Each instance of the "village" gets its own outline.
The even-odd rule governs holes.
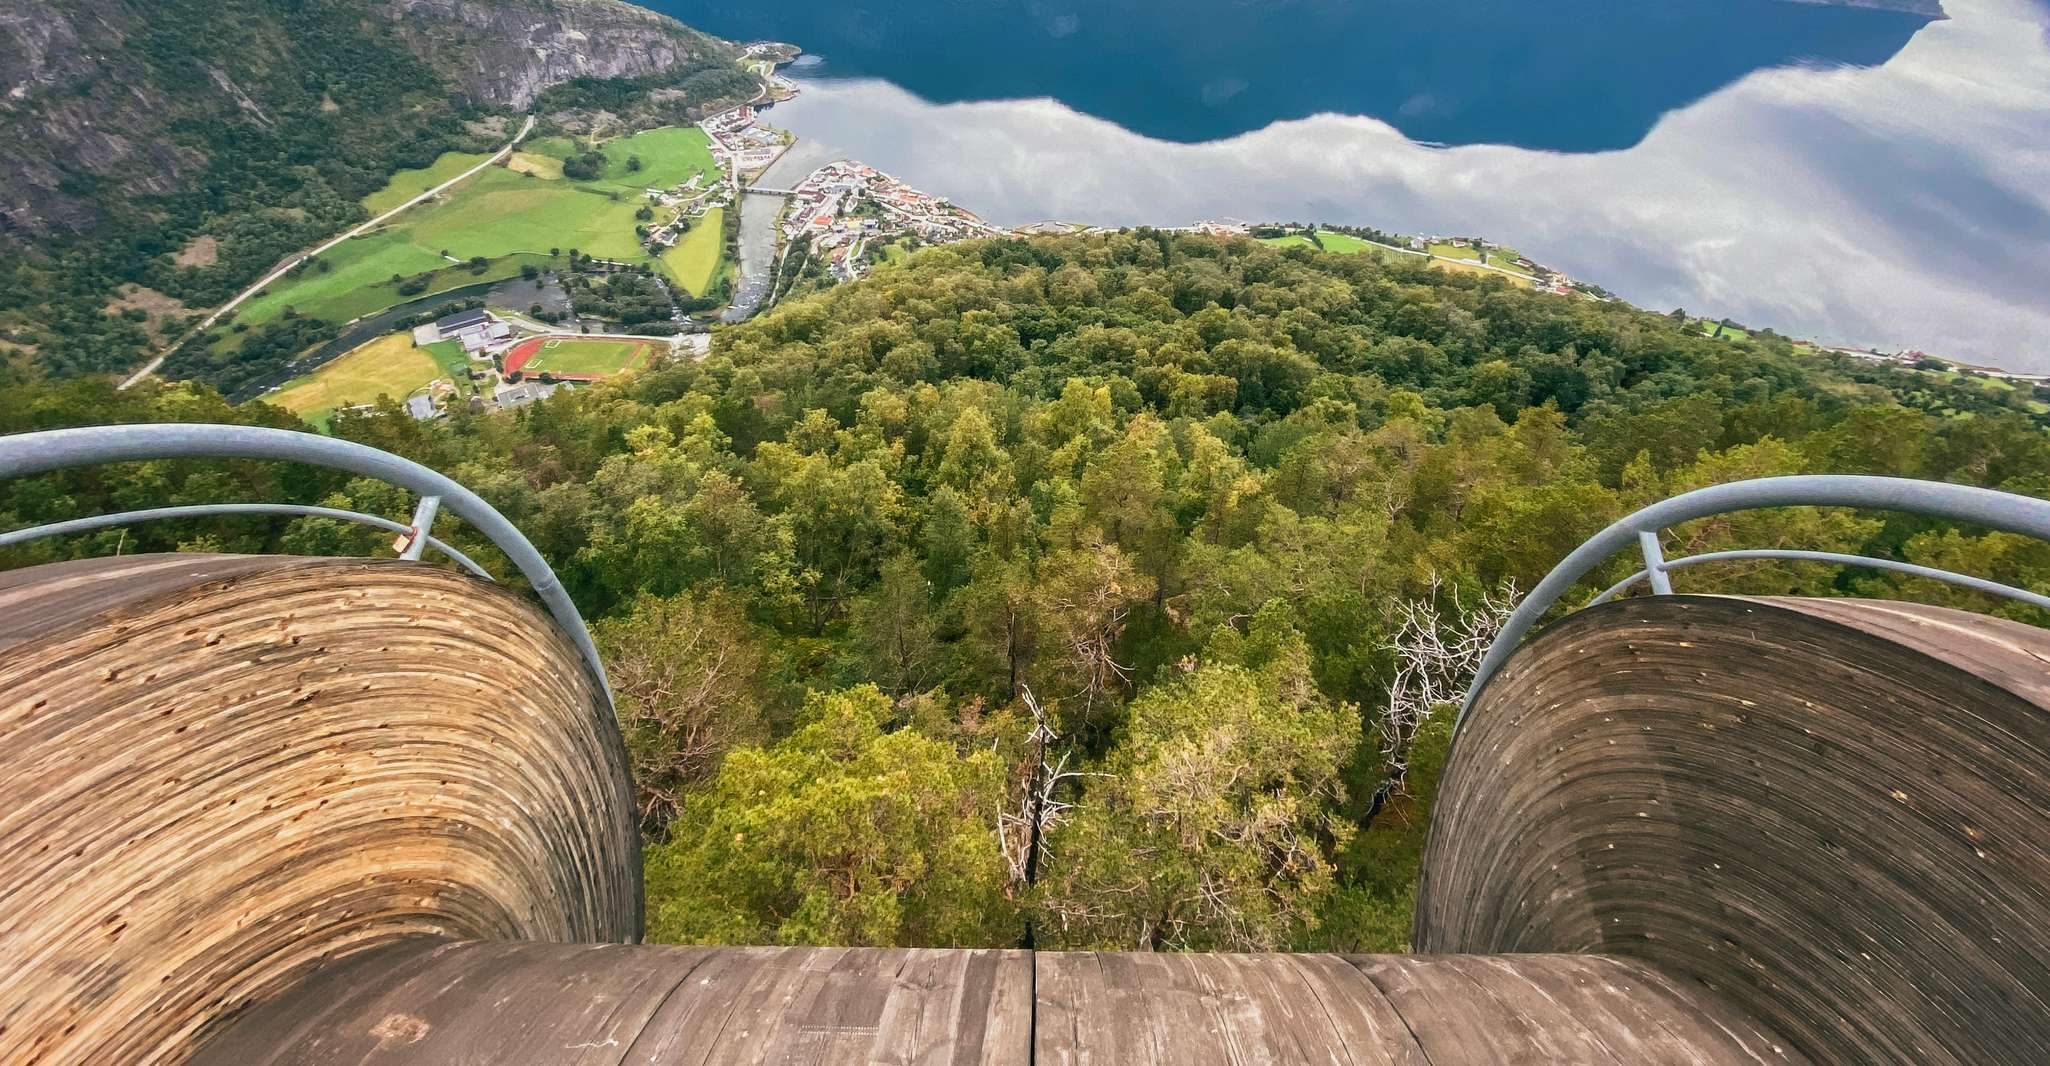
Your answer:
[[[927,245],[1006,235],[1010,231],[994,226],[943,198],[917,190],[894,177],[860,162],[841,160],[820,167],[795,188],[781,227],[786,241],[808,239],[813,254],[822,258],[840,281],[852,281],[866,276],[872,267],[872,250],[908,240]]]

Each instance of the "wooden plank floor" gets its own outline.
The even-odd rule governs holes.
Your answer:
[[[532,1063],[565,1066],[754,1066],[872,1062],[892,1066],[1081,1066],[1138,1063],[1291,1066],[1466,1066],[1530,1063],[1599,1066],[1794,1066],[1804,1061],[1767,1033],[1737,1022],[1701,989],[1686,990],[1634,963],[1596,956],[1466,956],[1204,955],[857,949],[696,948],[419,941],[388,946],[331,965],[290,993],[237,1020],[195,1060],[201,1066],[340,1066],[346,1064]]]

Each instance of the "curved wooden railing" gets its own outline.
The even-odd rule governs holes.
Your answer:
[[[1697,565],[1737,559],[1772,559],[1822,562],[1886,570],[1941,581],[2050,609],[2050,597],[1988,580],[1898,561],[1832,553],[1771,549],[1711,553],[1672,560],[1664,559],[1659,534],[1680,523],[1741,511],[1794,506],[1830,506],[1908,513],[1967,523],[2050,541],[2050,501],[1970,486],[1887,477],[1846,475],[1803,475],[1750,480],[1703,488],[1654,504],[1622,518],[1582,544],[1543,578],[1511,615],[1481,661],[1453,729],[1457,737],[1477,699],[1507,659],[1565,595],[1611,557],[1634,546],[1644,555],[1645,567],[1597,596],[1589,605],[1601,604],[1637,583],[1648,580],[1655,594],[1671,594],[1670,571]]]
[[[410,525],[356,512],[271,505],[204,505],[89,517],[16,531],[0,537],[0,546],[38,538],[158,519],[241,513],[313,514],[401,532],[408,539],[401,557],[417,560],[430,544],[475,574],[489,578],[481,567],[429,535],[440,509],[446,508],[486,536],[521,572],[556,623],[578,648],[583,660],[609,698],[606,671],[582,617],[546,560],[520,531],[484,499],[452,479],[418,463],[366,446],[313,433],[234,425],[173,423],[85,427],[0,437],[0,478],[12,478],[86,466],[161,459],[240,459],[297,462],[375,478],[421,496]]]

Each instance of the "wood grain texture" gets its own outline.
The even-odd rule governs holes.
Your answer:
[[[505,589],[428,566],[387,561],[178,556],[98,560],[17,571],[0,579],[0,1056],[0,1063],[176,1063],[221,1020],[322,960],[402,937],[431,934],[483,939],[628,940],[639,936],[638,849],[624,759],[606,703],[573,649],[540,613]]]
[[[453,942],[417,939],[339,961],[289,994],[253,1011],[200,1053],[193,1066],[338,1066],[352,1064],[541,1063],[557,1066],[761,1066],[765,1064],[873,1063],[888,1066],[1019,1066],[1029,1060],[1032,983],[1030,956],[1025,952],[948,950],[717,948]]]
[[[487,1063],[666,1066],[1210,1063],[1322,1066],[1968,1064],[2041,1062],[2050,1021],[2050,634],[2015,623],[1901,604],[1668,597],[1627,601],[1572,616],[1521,649],[1489,688],[1454,750],[1435,810],[1415,937],[1432,956],[1210,955],[639,946],[639,851],[624,755],[603,695],[543,614],[502,588],[424,565],[386,561],[170,556],[87,561],[0,574],[0,1064],[159,1063],[235,1066]]]
[[[1681,597],[1633,599],[1572,615],[1524,646],[1482,695],[1455,746],[1434,812],[1415,936],[1424,951],[1607,953],[1644,961],[1666,975],[1675,995],[1729,1006],[1720,1026],[1753,1017],[1817,1062],[1903,1064],[2039,1063],[2050,1051],[2050,713],[2050,632],[1996,619],[1898,603]]]
[[[714,948],[487,943],[416,940],[341,959],[289,993],[252,1011],[201,1052],[192,1066],[424,1066],[448,1063],[531,1063],[552,1066],[753,1066],[850,1063],[920,1066],[1215,1064],[1235,1066],[1475,1066],[1522,1063],[1550,1066],[1799,1066],[1805,1060],[1753,1026],[1726,1026],[1698,988],[1687,994],[1637,963],[1589,956],[1433,957],[1302,955],[1200,955],[806,948]]]

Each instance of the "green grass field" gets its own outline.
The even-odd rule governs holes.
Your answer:
[[[443,376],[448,378],[456,387],[460,395],[469,396],[477,391],[468,378],[470,360],[459,341],[442,341],[423,346],[420,350],[428,354],[443,370]]]
[[[548,180],[560,180],[563,176],[563,160],[557,157],[529,151],[521,151],[513,154],[508,161],[508,169]]]
[[[1716,337],[1719,323],[1715,320],[1697,319],[1692,321],[1692,327],[1705,336]],[[1746,339],[1750,336],[1748,332],[1735,326],[1727,326],[1722,329],[1722,339]]]
[[[309,268],[298,277],[281,280],[237,309],[235,320],[255,327],[276,318],[289,306],[304,315],[341,324],[399,303],[466,286],[517,276],[524,265],[548,266],[550,260],[545,254],[512,256],[493,260],[482,274],[475,273],[466,265],[449,264],[432,250],[421,248],[400,232],[388,231],[350,241],[323,256],[333,267],[327,273]],[[401,295],[390,278],[394,273],[408,279],[424,272],[432,272],[426,288],[412,295]],[[229,334],[219,347],[230,348],[239,344],[239,335]]]
[[[1434,256],[1479,262],[1479,255],[1470,247],[1439,242],[1428,244],[1428,252]]]
[[[605,143],[601,148],[608,159],[608,166],[598,182],[637,193],[647,188],[667,189],[683,183],[694,174],[715,175],[719,171],[710,151],[710,138],[697,127],[663,127]],[[642,159],[642,170],[628,170],[628,160],[636,154]]]
[[[1308,238],[1299,234],[1290,234],[1281,237],[1261,238],[1261,243],[1281,248],[1307,247],[1312,248],[1316,247]]]
[[[446,375],[446,368],[428,351],[414,347],[409,333],[396,333],[373,341],[341,356],[306,375],[286,383],[279,391],[266,397],[267,401],[290,410],[325,432],[336,409],[375,401],[380,395],[402,400]]]
[[[524,265],[548,266],[550,248],[636,263],[650,260],[634,231],[645,188],[678,185],[694,173],[717,174],[706,134],[695,128],[666,127],[605,143],[609,168],[599,180],[575,182],[540,176],[582,148],[564,137],[527,143],[528,172],[491,167],[436,200],[405,213],[380,232],[344,243],[323,256],[328,270],[311,269],[279,282],[238,309],[236,321],[255,327],[279,317],[286,307],[339,324],[405,301],[465,286],[517,276]],[[485,158],[450,153],[423,170],[402,172],[364,203],[394,206]],[[705,249],[692,248],[681,263],[666,265],[692,293],[711,283],[723,257],[722,233],[715,221],[708,229],[710,264]],[[407,279],[432,271],[427,288],[410,295],[398,294],[392,275]],[[443,249],[461,261],[480,256],[491,262],[481,275],[441,258]],[[226,331],[215,349],[229,351],[241,343],[241,335]],[[638,154],[642,169],[630,172],[626,161]]]
[[[1326,251],[1347,254],[1376,251],[1376,246],[1365,240],[1350,235],[1328,231],[1319,231],[1318,237]]]
[[[702,218],[674,246],[663,252],[662,263],[670,278],[692,295],[702,295],[711,287],[725,253],[723,230],[724,208],[714,208]]]
[[[362,204],[374,216],[393,209],[408,200],[453,178],[490,157],[488,153],[465,153],[449,152],[442,155],[426,168],[399,171],[384,188],[364,198]]]
[[[567,339],[548,342],[522,368],[525,373],[535,375],[543,373],[604,376],[617,373],[633,364],[648,347],[647,342],[607,340]]]

